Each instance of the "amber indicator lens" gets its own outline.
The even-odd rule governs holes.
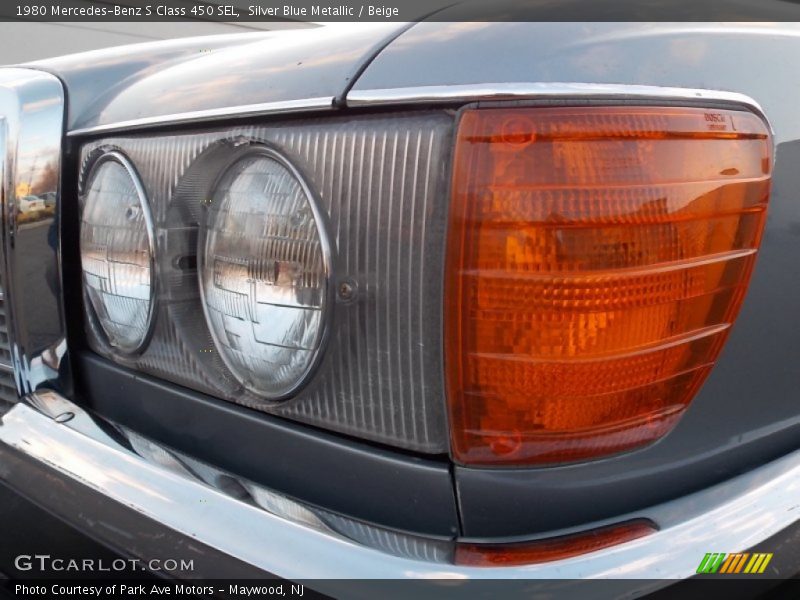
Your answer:
[[[464,464],[545,464],[584,460],[628,450],[658,440],[674,427],[714,364],[742,303],[763,230],[770,185],[772,142],[767,125],[753,113],[736,110],[641,106],[608,107],[478,109],[463,112],[456,141],[447,258],[445,307],[447,387],[454,459]]]
[[[658,531],[653,524],[645,520],[636,520],[571,535],[528,542],[508,544],[477,544],[461,543],[456,546],[455,564],[480,567],[500,567],[517,566],[557,561],[605,549],[649,535]]]

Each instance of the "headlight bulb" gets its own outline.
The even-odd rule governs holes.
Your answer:
[[[213,338],[223,360],[235,377],[251,392],[267,399],[282,399],[295,391],[306,381],[320,354],[325,335],[330,287],[331,250],[321,215],[306,183],[288,160],[267,147],[255,147],[225,170],[211,197],[200,241],[199,274],[205,312]]]
[[[155,283],[153,223],[144,189],[132,164],[119,152],[107,152],[96,161],[88,177],[82,204],[80,244],[84,289],[94,314],[110,345],[125,353],[134,353],[143,347],[149,334],[153,313]]]

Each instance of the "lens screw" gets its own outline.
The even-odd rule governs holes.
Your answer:
[[[338,285],[338,299],[343,303],[350,303],[355,300],[357,293],[357,285],[355,281],[351,279],[342,279]]]

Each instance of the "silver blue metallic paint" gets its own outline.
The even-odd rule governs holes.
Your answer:
[[[172,114],[205,111],[230,112],[231,107],[268,104],[290,106],[298,100],[315,99],[314,108],[324,110],[347,88],[362,65],[389,40],[403,29],[403,23],[387,23],[356,27],[340,26],[310,29],[288,30],[234,36],[214,36],[162,43],[126,46],[105,51],[94,51],[35,63],[30,66],[55,73],[70,91],[67,130],[82,129],[144,118],[164,117]]]

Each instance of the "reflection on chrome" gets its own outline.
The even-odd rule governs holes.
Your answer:
[[[60,267],[58,257],[60,246],[57,218],[59,195],[60,156],[64,114],[64,95],[62,85],[56,77],[41,71],[16,68],[0,69],[0,115],[3,125],[0,135],[0,152],[3,156],[2,190],[5,202],[2,208],[5,224],[1,244],[0,278],[7,296],[3,307],[9,330],[8,351],[12,357],[18,394],[25,394],[44,385],[56,385],[56,380],[63,380],[61,356],[65,353],[65,326],[62,307]]]
[[[797,498],[800,493],[800,451],[706,490],[614,520],[649,518],[660,526],[659,532],[597,552],[545,563],[518,566],[480,567],[448,564],[453,540],[424,540],[359,522],[306,505],[178,454],[131,432],[97,420],[70,401],[50,391],[33,394],[1,416],[0,449],[11,449],[58,472],[64,482],[74,481],[173,530],[268,572],[290,579],[383,579],[388,578],[472,580],[499,578],[576,580],[559,582],[559,597],[580,597],[582,578],[622,579],[628,597],[644,594],[694,574],[698,561],[710,548],[745,550],[764,541],[796,521]],[[125,536],[128,544],[133,531],[104,533]],[[449,584],[443,581],[437,583],[444,592]],[[592,528],[607,524],[598,522],[586,526]],[[550,532],[547,537],[569,532]]]
[[[452,560],[453,546],[452,540],[429,539],[394,531],[302,504],[256,483],[231,475],[182,453],[168,449],[127,428],[116,426],[118,430],[129,443],[134,452],[146,460],[182,476],[200,481],[234,498],[252,503],[274,515],[326,534],[348,539],[391,555],[447,564]]]

